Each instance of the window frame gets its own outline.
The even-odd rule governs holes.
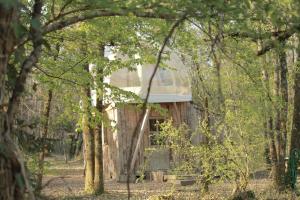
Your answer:
[[[148,140],[149,140],[148,145],[152,147],[158,146],[162,146],[164,144],[157,144],[157,142],[153,143],[151,142],[154,140],[150,139],[154,136],[155,138],[155,135],[160,134],[158,133],[162,130],[159,130],[159,127],[156,127],[156,130],[151,130],[152,126],[151,127],[151,122],[149,121],[154,120],[156,121],[156,123],[159,122],[159,124],[163,123],[167,120],[163,117],[149,117],[148,122],[149,131]],[[155,124],[154,124],[154,126],[158,126]]]

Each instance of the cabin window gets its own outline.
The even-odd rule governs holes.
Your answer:
[[[159,68],[158,78],[159,82],[159,86],[172,86],[174,85],[173,82],[172,72],[169,70],[167,70],[163,68],[161,68],[160,70]]]
[[[150,145],[160,145],[165,143],[165,142],[160,140],[158,137],[159,133],[161,130],[160,123],[161,125],[164,121],[164,119],[149,119],[149,141]]]

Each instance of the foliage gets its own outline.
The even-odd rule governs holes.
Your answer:
[[[202,171],[206,183],[222,180],[236,181],[240,190],[246,190],[249,177],[258,168],[264,167],[264,152],[270,159],[273,155],[263,150],[276,147],[279,153],[270,161],[276,169],[276,156],[281,163],[288,151],[287,140],[289,133],[294,131],[291,124],[297,123],[298,119],[292,119],[297,113],[293,109],[297,107],[297,101],[293,101],[292,86],[297,84],[295,65],[295,47],[299,41],[299,0],[290,0],[252,1],[248,0],[218,1],[199,1],[165,0],[161,1],[133,0],[124,1],[68,0],[44,1],[0,0],[1,16],[1,29],[6,31],[1,40],[0,91],[0,142],[5,141],[14,125],[21,129],[29,130],[32,135],[38,136],[45,120],[41,113],[41,108],[48,91],[53,91],[55,95],[50,116],[49,137],[57,137],[61,133],[74,132],[76,124],[80,124],[83,113],[80,102],[80,96],[82,88],[92,89],[109,101],[117,102],[120,106],[125,103],[124,99],[132,99],[140,104],[142,100],[136,95],[103,82],[103,78],[120,69],[135,70],[135,65],[155,62],[156,53],[172,22],[185,15],[185,23],[181,25],[167,47],[179,51],[187,66],[191,66],[191,78],[194,104],[201,113],[197,130],[190,130],[184,125],[174,128],[171,121],[163,124],[159,141],[172,149],[179,160],[176,164],[178,173]],[[94,107],[89,111],[93,118],[90,123],[91,129],[102,121],[107,126],[111,123]],[[121,56],[113,60],[108,60],[100,50],[106,46],[113,47]],[[202,135],[202,144],[192,145],[190,140],[191,132]],[[25,116],[22,103],[30,101],[31,118],[24,120]],[[276,70],[278,66],[282,67],[282,60],[287,61],[288,69],[279,69],[280,75],[277,81]],[[84,68],[91,63],[95,66],[91,72]],[[34,80],[29,84],[25,87],[26,79]],[[20,97],[26,88],[26,93],[20,101]],[[169,58],[166,51],[162,57]],[[269,76],[262,77],[261,72]],[[16,112],[19,105],[21,112]]]

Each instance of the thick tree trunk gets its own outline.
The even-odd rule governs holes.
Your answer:
[[[0,1],[0,36],[1,34],[0,41],[0,105],[2,109],[2,107],[4,102],[5,94],[5,79],[7,68],[8,62],[10,55],[12,52],[14,45],[16,41],[13,25],[13,23],[16,23],[18,15],[18,7],[16,6],[9,7],[5,6]]]
[[[94,130],[94,135],[95,155],[95,168],[94,185],[94,189],[97,194],[102,194],[104,191],[104,184],[103,163],[103,158],[102,139],[102,120],[98,122]],[[96,78],[100,80],[100,84],[96,85],[97,96],[96,107],[100,115],[100,119],[102,119],[103,109],[103,70],[98,70],[97,73]],[[100,48],[100,53],[102,58],[104,58],[104,54],[105,46],[101,45]]]
[[[51,89],[48,92],[47,97],[46,104],[45,102],[43,113],[43,122],[42,139],[41,150],[39,154],[38,163],[38,168],[37,181],[36,192],[39,194],[42,188],[42,183],[44,171],[44,159],[47,148],[47,145],[45,141],[48,135],[48,130],[49,120],[50,114],[51,104],[53,93]]]
[[[83,88],[82,89],[82,123],[83,139],[85,147],[85,152],[84,150],[85,156],[84,155],[85,160],[85,192],[90,193],[94,193],[94,139],[93,132],[90,125],[91,119],[91,93],[89,85]],[[88,64],[84,67],[87,72],[89,71],[88,66],[89,68]]]
[[[14,33],[13,29],[12,24],[15,20],[17,14],[17,10],[13,7],[9,8],[5,7],[1,2],[0,4],[0,63],[0,126],[0,145],[1,149],[0,154],[0,199],[5,199],[9,200],[16,199],[22,199],[22,192],[21,188],[17,184],[15,174],[20,174],[20,166],[16,156],[9,145],[8,146],[6,140],[7,132],[7,106],[5,100],[6,96],[5,85],[5,79],[9,57],[13,46],[14,40]]]
[[[22,157],[18,148],[13,142],[10,135],[12,126],[13,119],[20,95],[23,92],[26,79],[33,65],[36,63],[41,51],[41,43],[42,39],[40,30],[33,27],[31,27],[31,34],[34,48],[30,56],[25,59],[21,66],[21,71],[13,88],[12,95],[7,105],[6,99],[8,99],[8,97],[5,86],[5,78],[7,71],[8,62],[16,41],[14,29],[14,25],[18,24],[19,5],[19,1],[14,1],[9,6],[4,2],[0,3],[0,36],[1,34],[0,43],[0,113],[0,145],[1,149],[0,158],[0,172],[1,176],[0,187],[0,199],[24,199],[23,197],[25,189],[27,189],[29,193],[29,198],[34,199],[34,195],[32,194],[31,187],[28,181]],[[43,4],[41,0],[36,0],[33,5],[32,20],[36,20],[36,22],[40,22],[41,11]],[[23,179],[25,183],[21,183]]]

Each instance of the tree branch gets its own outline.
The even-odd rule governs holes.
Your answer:
[[[251,39],[252,41],[256,42],[259,40],[261,40],[269,38],[269,39],[264,45],[257,53],[257,56],[261,56],[263,55],[275,47],[277,42],[282,41],[284,41],[288,39],[292,36],[298,31],[300,31],[300,25],[298,24],[296,24],[289,29],[284,31],[281,30],[267,33],[261,35],[256,33],[240,32],[229,33],[228,36],[232,37],[247,38]],[[273,40],[272,38],[273,36]]]
[[[109,11],[101,9],[96,9],[94,8],[88,12],[79,14],[76,12],[87,11],[91,8],[84,6],[86,7],[78,8],[79,9],[69,11],[65,13],[60,13],[56,18],[51,20],[47,22],[46,22],[42,28],[42,35],[45,35],[51,32],[53,32],[75,24],[79,22],[82,22],[87,20],[94,19],[100,17],[126,16],[133,15],[137,17],[146,18],[157,18],[170,20],[174,20],[179,13],[175,15],[175,14],[160,13],[150,12],[143,12],[131,11],[124,9],[123,9],[118,12]],[[16,44],[14,50],[23,45],[29,41],[30,41],[30,38],[26,35],[20,39],[17,45]],[[70,14],[76,14],[78,15],[66,17],[66,16]]]
[[[87,20],[92,19],[99,17],[103,17],[122,16],[128,16],[129,14],[133,14],[134,16],[146,18],[153,18],[170,19],[174,19],[175,17],[174,15],[164,14],[159,14],[151,12],[130,12],[126,10],[122,10],[118,12],[114,12],[105,10],[98,9],[100,10],[94,10],[88,13],[86,13],[70,17],[63,19],[58,20],[43,27],[43,34],[46,34],[53,31],[59,30],[63,28],[74,24],[80,22]]]
[[[137,136],[139,127],[140,127],[145,115],[146,115],[147,109],[148,100],[150,95],[152,83],[155,75],[158,69],[161,62],[163,52],[169,40],[172,36],[176,28],[187,18],[187,14],[185,13],[182,17],[173,24],[168,34],[165,38],[158,54],[157,61],[156,63],[148,84],[147,93],[144,101],[142,105],[142,113],[136,126],[133,132],[130,145],[129,151],[129,155],[127,163],[127,182],[126,180],[127,185],[128,199],[129,200],[131,195],[130,192],[130,177],[132,172],[131,171],[130,166],[131,166],[133,146],[136,136]]]
[[[288,39],[295,33],[300,30],[300,26],[299,26],[284,32],[278,32],[275,34],[274,32],[274,37],[275,35],[276,39],[271,40],[266,43],[257,53],[257,57],[258,56],[264,55],[267,52],[269,51],[276,46],[276,42],[277,43],[280,41],[284,41]]]

